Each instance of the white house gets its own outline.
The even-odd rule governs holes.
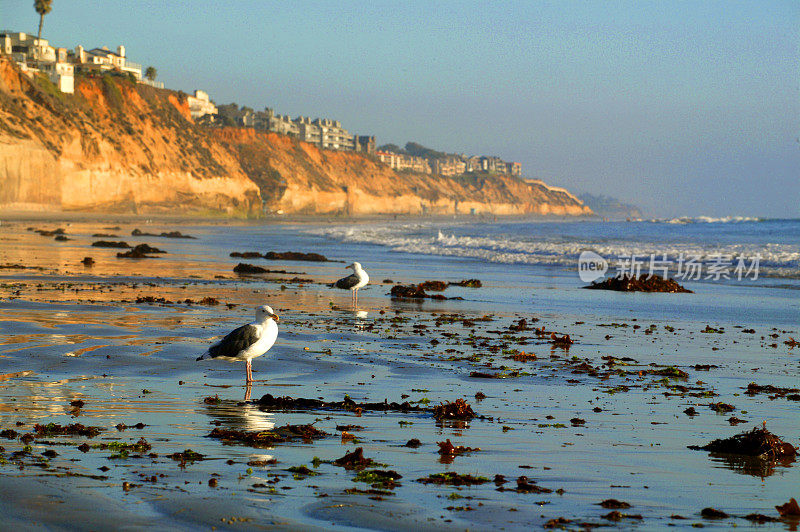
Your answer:
[[[45,73],[52,82],[58,87],[61,92],[74,93],[74,66],[69,63],[66,48],[57,49],[50,45],[46,39],[38,39],[33,35],[22,32],[2,31],[0,35],[0,50],[3,54],[11,56],[28,75],[32,76],[37,72]]]
[[[218,111],[217,107],[211,102],[208,94],[201,90],[195,90],[194,96],[188,96],[187,99],[189,106],[192,119],[197,119],[205,115],[216,115]]]
[[[80,44],[76,49],[75,54],[76,60],[82,67],[91,66],[100,70],[109,70],[116,69],[133,74],[137,81],[142,79],[142,68],[140,64],[129,61],[126,57],[125,46],[119,45],[116,52],[111,51],[106,47],[96,48],[89,50],[85,50]]]

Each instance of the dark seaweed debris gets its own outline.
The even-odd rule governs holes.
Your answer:
[[[343,467],[348,470],[357,469],[359,470],[374,464],[374,460],[363,456],[363,447],[358,447],[353,451],[334,461],[333,464]]]
[[[38,229],[37,229],[33,231],[42,236],[48,237],[53,236],[64,235],[66,231],[62,228],[57,228],[59,229],[51,230],[53,231]]]
[[[632,507],[629,503],[611,498],[613,499],[607,499],[597,504],[602,507],[608,509],[626,509]]]
[[[478,288],[482,287],[482,282],[478,279],[469,279],[456,282],[451,282],[448,284],[457,286],[474,288]]]
[[[122,241],[104,241],[96,241],[92,243],[92,247],[115,248],[132,248],[132,246]]]
[[[791,498],[790,501],[782,505],[776,506],[777,510],[782,517],[795,516],[800,516],[800,506],[795,498]]]
[[[391,298],[423,299],[431,299],[440,300],[453,299],[457,300],[464,299],[459,297],[449,298],[443,295],[439,294],[430,295],[425,292],[424,283],[419,285],[396,285],[391,288],[390,292]],[[429,281],[426,283],[433,283],[433,281]]]
[[[131,236],[141,236],[156,237],[171,238],[196,239],[196,237],[185,235],[178,231],[167,232],[163,232],[159,234],[143,232],[137,228],[132,231]]]
[[[200,461],[204,459],[205,456],[190,449],[187,449],[182,452],[176,452],[169,455],[169,458],[180,462],[183,464],[189,462]]]
[[[685,288],[672,279],[666,279],[657,275],[650,276],[643,274],[638,277],[631,275],[627,275],[612,277],[605,280],[599,283],[594,282],[583,288],[590,289],[598,289],[629,292],[649,292],[672,293],[692,293],[692,291]]]
[[[380,470],[375,469],[371,470],[361,470],[353,479],[354,482],[365,482],[371,484],[372,488],[387,489],[392,489],[400,484],[396,480],[403,478],[400,474],[393,470]]]
[[[431,280],[420,283],[417,287],[422,290],[435,291],[443,291],[449,286],[447,282],[434,280]]]
[[[759,385],[754,382],[751,382],[744,393],[751,396],[761,393],[769,394],[769,399],[774,399],[780,397],[784,397],[789,400],[800,401],[800,389],[796,388],[781,387],[777,387],[773,385]]]
[[[455,472],[445,472],[430,475],[416,480],[416,481],[425,484],[450,485],[460,486],[464,485],[468,486],[473,485],[479,485],[490,481],[488,478],[480,476],[475,476],[468,474],[459,474]]]
[[[701,512],[701,516],[708,519],[724,519],[730,516],[724,512],[710,507],[706,507]]]
[[[429,410],[418,406],[412,405],[406,401],[402,403],[390,402],[387,401],[375,403],[357,403],[347,396],[343,401],[335,402],[328,402],[316,399],[283,397],[274,397],[270,394],[267,394],[257,401],[258,406],[263,409],[276,410],[312,410],[325,409],[351,411],[377,411],[424,412]]]
[[[244,274],[260,274],[265,273],[280,274],[284,274],[299,273],[297,272],[292,272],[285,270],[272,270],[268,269],[258,266],[247,263],[240,263],[232,269],[235,273]]]
[[[563,526],[572,522],[572,520],[562,517],[557,517],[559,518],[554,518],[547,521],[542,527],[546,529],[563,528],[565,527]]]
[[[235,273],[246,274],[256,274],[267,273],[270,271],[267,269],[259,266],[253,265],[246,263],[240,263],[232,269]]]
[[[47,425],[35,424],[34,427],[35,437],[54,436],[73,436],[77,435],[91,438],[100,434],[104,429],[100,427],[87,426],[77,423],[63,426],[55,423],[48,423]]]
[[[735,410],[734,406],[730,404],[722,402],[717,402],[715,403],[710,403],[710,408],[716,412],[721,413],[727,413],[731,412]]]
[[[537,486],[535,482],[531,481],[529,478],[524,475],[517,478],[517,489],[511,490],[500,489],[497,491],[515,491],[518,493],[554,493],[550,488],[542,488],[541,486]]]
[[[694,446],[688,446],[694,450],[703,450],[716,453],[731,454],[770,459],[794,458],[797,454],[797,450],[792,444],[785,442],[770,432],[764,427],[760,428],[755,427],[750,431],[744,432],[726,439],[717,439],[702,447]]]
[[[328,262],[329,260],[323,255],[316,253],[306,253],[290,251],[282,252],[269,251],[262,257],[268,260],[287,260],[298,261],[321,262]]]
[[[166,251],[161,250],[157,248],[149,246],[148,244],[139,244],[132,249],[126,252],[117,253],[117,258],[152,258],[147,254],[162,253],[166,253]]]
[[[434,407],[433,412],[433,416],[437,421],[450,420],[470,420],[477,416],[469,404],[463,399],[457,399],[456,401],[443,403]]]
[[[451,457],[460,455],[469,452],[480,451],[480,448],[475,448],[463,446],[454,446],[448,437],[447,441],[441,442],[436,442],[439,447],[439,454],[443,456],[449,456]]]
[[[226,443],[231,444],[236,443],[249,445],[255,447],[261,447],[270,446],[276,443],[283,443],[295,440],[300,440],[306,442],[327,436],[327,433],[317,429],[308,423],[307,425],[286,425],[267,431],[257,431],[253,432],[216,428],[212,430],[208,437],[219,439]]]

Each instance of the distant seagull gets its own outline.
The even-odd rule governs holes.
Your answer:
[[[342,289],[349,289],[352,293],[352,300],[353,306],[357,305],[357,293],[358,289],[363,287],[369,283],[369,276],[363,269],[360,263],[355,262],[345,268],[352,268],[354,273],[335,282],[330,286]]]
[[[211,358],[225,360],[231,362],[245,360],[246,364],[246,383],[249,387],[253,380],[252,375],[251,360],[264,354],[272,347],[276,340],[278,333],[278,325],[279,317],[275,315],[271,307],[265,305],[256,308],[256,320],[249,324],[239,327],[228,334],[221,340],[209,348],[207,352],[197,358],[198,361]]]

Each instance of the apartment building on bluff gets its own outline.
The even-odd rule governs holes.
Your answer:
[[[223,124],[226,119],[238,125],[245,127],[251,127],[257,130],[268,131],[290,136],[307,143],[313,144],[323,149],[361,152],[371,154],[375,152],[375,136],[366,136],[352,135],[347,129],[343,128],[340,121],[324,118],[312,118],[305,116],[294,117],[276,114],[272,108],[267,108],[263,111],[255,111],[245,108],[240,109],[234,105],[219,106],[219,114],[223,116]]]
[[[438,154],[427,157],[415,156],[383,149],[377,151],[376,155],[381,162],[398,171],[404,170],[430,174],[436,174],[444,176],[455,176],[470,173],[486,173],[521,176],[521,164],[517,162],[506,162],[498,157],[490,156],[469,156],[450,154]]]

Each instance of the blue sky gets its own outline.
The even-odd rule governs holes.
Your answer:
[[[156,68],[169,89],[205,89],[217,103],[235,102],[256,108],[273,107],[279,113],[337,118],[353,133],[376,135],[378,143],[415,141],[443,151],[496,155],[523,163],[523,173],[580,192],[605,193],[639,205],[648,213],[660,216],[685,215],[799,217],[800,209],[800,2],[564,1],[477,2],[457,1],[332,2],[78,1],[54,0],[53,11],[45,18],[44,36],[60,47],[126,45],[130,59]],[[29,0],[0,0],[0,27],[36,32],[38,19]]]

